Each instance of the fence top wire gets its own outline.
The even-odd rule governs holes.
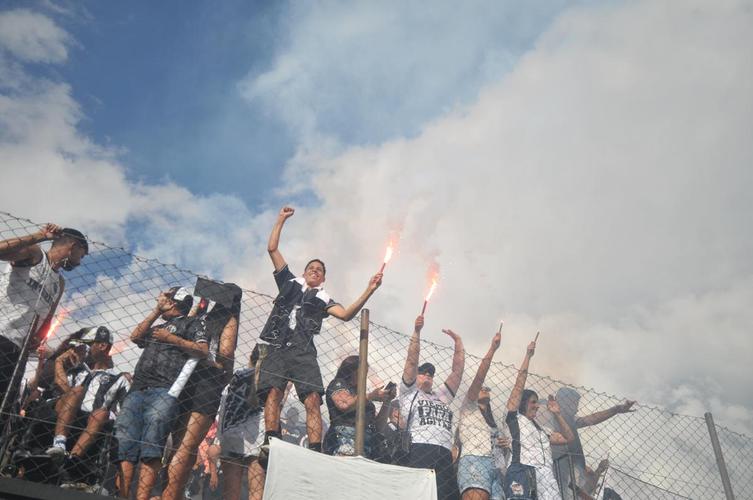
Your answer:
[[[600,459],[608,456],[614,470],[656,488],[687,497],[711,497],[720,495],[721,485],[704,419],[642,404],[636,406],[638,412],[614,416],[597,425],[579,427],[578,432],[582,455],[592,469]],[[200,276],[188,269],[137,255],[124,248],[90,240],[91,253],[78,270],[70,275],[61,308],[68,313],[54,339],[58,343],[67,332],[95,324],[109,325],[116,334],[115,355],[120,356],[118,370],[132,371],[141,352],[127,340],[129,332],[152,309],[156,293],[164,287],[179,284],[184,285]],[[370,321],[370,384],[374,386],[401,379],[409,340],[408,335]],[[358,352],[358,319],[347,322],[326,321],[316,341],[319,362],[325,385],[332,379],[339,363],[347,356]],[[246,366],[248,358],[269,314],[274,296],[244,289],[236,353],[236,369]],[[741,497],[753,498],[753,439],[717,425],[736,492]],[[604,411],[625,400],[583,385],[573,386],[548,376],[529,374],[527,386],[544,395],[568,389],[576,394],[574,418]],[[517,375],[517,367],[499,362],[493,362],[485,383],[493,389],[492,407],[498,415],[503,415],[507,397]],[[452,349],[437,343],[421,340],[421,361],[430,361],[436,366],[437,386],[450,369]],[[34,222],[0,211],[0,240],[27,234],[39,225]],[[480,361],[480,357],[466,353],[466,366],[461,386],[451,408],[457,413]],[[539,420],[553,428],[557,427],[552,416],[542,407]],[[290,396],[286,405],[303,411],[302,403]],[[31,377],[34,367],[29,365],[26,375]],[[325,420],[329,417],[324,407]]]

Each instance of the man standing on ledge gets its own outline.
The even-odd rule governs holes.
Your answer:
[[[344,321],[350,321],[357,314],[381,284],[382,274],[378,273],[372,277],[366,289],[356,301],[347,308],[331,299],[323,287],[326,271],[324,263],[317,258],[308,262],[301,277],[296,277],[290,270],[278,247],[281,232],[285,221],[294,214],[294,209],[286,206],[281,209],[269,239],[268,250],[274,266],[274,275],[279,291],[271,313],[260,336],[261,340],[257,387],[259,395],[265,403],[265,446],[271,437],[280,438],[280,420],[281,402],[286,384],[291,380],[295,385],[296,391],[306,410],[306,423],[310,449],[321,452],[322,425],[320,408],[324,389],[313,338],[320,333],[323,319],[330,315]]]
[[[0,271],[0,395],[15,388],[9,386],[17,363],[26,361],[19,358],[27,335],[36,335],[52,318],[63,293],[64,283],[60,270],[70,271],[79,265],[84,256],[88,254],[88,242],[80,231],[48,223],[40,230],[30,235],[0,241],[0,260],[10,262],[8,268]],[[52,247],[46,253],[38,244],[52,239]],[[33,343],[41,339],[32,338]],[[24,372],[24,365],[19,370]]]

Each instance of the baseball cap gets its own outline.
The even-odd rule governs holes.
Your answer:
[[[109,329],[103,326],[96,327],[91,327],[86,330],[78,341],[72,340],[70,344],[86,344],[96,342],[103,342],[112,345],[113,343],[113,337]]]
[[[435,367],[432,363],[426,362],[421,365],[418,368],[417,372],[420,374],[428,374],[432,376],[433,377],[435,373]]]

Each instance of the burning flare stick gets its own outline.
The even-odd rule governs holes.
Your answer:
[[[380,274],[383,273],[387,264],[391,259],[393,254],[393,246],[391,241],[386,249],[385,254],[382,265],[379,272]]]
[[[421,316],[423,316],[427,307],[428,303],[430,300],[437,286],[437,279],[436,277],[432,279],[432,283],[430,288],[425,298],[422,309]]]
[[[60,325],[67,314],[63,309],[52,321],[43,339],[43,343],[47,343],[52,336],[55,331]]]

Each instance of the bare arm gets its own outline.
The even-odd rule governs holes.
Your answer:
[[[354,318],[363,307],[371,296],[381,284],[382,280],[382,273],[378,273],[371,278],[367,287],[358,299],[346,308],[337,303],[326,311],[333,316],[344,321],[349,321]]]
[[[208,342],[197,342],[181,338],[177,335],[170,333],[167,329],[159,328],[152,331],[152,338],[154,341],[174,345],[192,357],[199,358],[204,358],[208,356],[209,350]]]
[[[218,367],[223,369],[227,377],[226,383],[233,374],[234,355],[237,343],[238,325],[238,320],[234,314],[226,324],[221,334],[217,361]]]
[[[415,382],[417,374],[417,370],[420,351],[420,333],[424,324],[424,320],[423,316],[418,316],[415,321],[414,327],[414,331],[411,337],[402,378],[404,384],[410,386]]]
[[[382,403],[380,409],[375,418],[375,426],[378,432],[382,432],[383,433],[386,428],[389,421],[389,417],[391,412],[391,402],[396,395],[396,389],[394,388],[390,391],[384,390],[385,396],[381,399]]]
[[[527,377],[530,360],[533,355],[534,355],[536,344],[535,342],[531,342],[527,348],[526,354],[517,375],[516,381],[508,400],[507,407],[508,411],[517,411],[520,405],[521,400]]]
[[[585,427],[599,424],[616,415],[622,413],[627,413],[632,412],[631,408],[636,402],[629,400],[621,404],[616,405],[606,410],[601,411],[582,417],[578,417],[576,421],[577,427]]]
[[[26,261],[30,261],[34,264],[38,263],[41,259],[42,255],[42,251],[38,244],[45,241],[54,239],[62,231],[61,227],[54,224],[48,223],[38,231],[29,235],[21,237],[16,237],[0,241],[0,260],[15,262]]]
[[[349,411],[356,407],[357,399],[357,395],[351,394],[348,390],[342,389],[333,393],[331,397],[336,407],[341,411]],[[366,394],[367,401],[384,401],[389,395],[389,391],[387,391],[383,388],[378,388]]]
[[[555,416],[561,432],[553,432],[550,437],[550,443],[554,445],[564,445],[573,442],[575,438],[574,432],[566,421],[562,416],[560,412],[560,408],[559,404],[554,397],[550,395],[548,399],[547,406],[548,410]]]
[[[492,358],[500,345],[501,339],[501,333],[497,332],[494,337],[491,344],[486,354],[482,359],[476,374],[468,390],[466,397],[466,402],[473,402],[477,400],[479,392],[483,384],[491,364]]]
[[[451,373],[445,381],[446,386],[455,394],[459,388],[461,382],[464,369],[465,359],[465,353],[463,343],[461,337],[448,328],[442,331],[454,340],[454,352]]]
[[[80,362],[80,358],[75,349],[70,349],[55,359],[54,372],[54,379],[55,383],[63,393],[67,392],[71,389],[67,379],[67,368],[70,366],[74,366]]]
[[[275,271],[279,271],[285,267],[286,262],[279,250],[279,242],[283,226],[286,220],[292,216],[295,212],[293,208],[285,206],[280,211],[276,222],[271,232],[268,242],[268,252],[273,263]]]

